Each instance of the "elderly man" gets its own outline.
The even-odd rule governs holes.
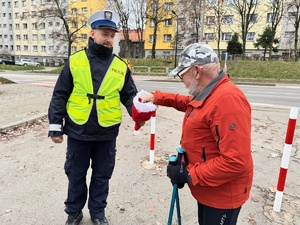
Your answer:
[[[70,56],[57,81],[49,108],[49,135],[54,143],[59,143],[63,142],[63,134],[68,135],[65,167],[65,171],[69,181],[67,198],[65,202],[65,211],[68,215],[66,225],[78,225],[83,217],[82,210],[87,200],[88,190],[86,183],[86,174],[91,162],[92,173],[89,188],[88,206],[91,218],[95,225],[109,225],[105,215],[105,211],[109,189],[109,181],[112,175],[115,164],[116,144],[116,139],[122,119],[121,102],[131,116],[132,103],[137,91],[129,70],[125,62],[112,53],[115,34],[118,30],[117,25],[119,21],[119,17],[116,13],[109,10],[101,10],[92,14],[88,19],[88,23],[91,27],[90,36],[88,43],[88,48],[79,51]]]
[[[179,64],[169,75],[173,76],[177,75],[182,81],[188,90],[190,96],[185,96],[173,93],[165,93],[157,90],[143,98],[142,102],[150,102],[160,105],[174,108],[185,113],[182,127],[181,146],[185,151],[186,156],[183,165],[168,165],[167,174],[173,184],[179,184],[181,188],[186,182],[198,204],[198,221],[200,225],[212,225],[216,224],[229,225],[235,225],[242,205],[246,202],[249,196],[253,178],[253,162],[251,152],[251,108],[245,96],[239,88],[230,81],[229,76],[226,72],[221,70],[217,55],[210,46],[204,43],[195,43],[186,47],[180,55]]]

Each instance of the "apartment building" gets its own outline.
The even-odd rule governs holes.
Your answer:
[[[63,64],[68,57],[68,45],[65,31],[62,20],[56,17],[50,17],[47,11],[52,9],[54,3],[53,0],[0,0],[0,57],[10,58],[16,61],[21,58],[28,58],[33,59],[45,65],[58,65]],[[87,46],[90,28],[87,25],[87,19],[90,14],[98,10],[106,8],[106,0],[59,0],[60,8],[66,17],[70,18],[70,28],[72,33],[79,28],[81,30],[74,35],[74,41],[71,47],[71,54]],[[114,46],[114,52],[118,53],[119,49],[118,42],[120,36],[116,35],[116,42]],[[62,34],[60,38],[57,37],[57,34]]]
[[[161,5],[165,5],[166,14],[164,23],[160,23],[156,36],[156,58],[165,58],[174,57],[176,51],[178,56],[185,46],[198,40],[209,43],[215,49],[217,49],[217,37],[218,27],[217,21],[218,17],[215,10],[218,0],[204,0],[204,6],[202,12],[203,17],[201,21],[191,18],[187,18],[185,13],[181,11],[184,7],[181,0],[151,0],[152,4],[148,4],[148,11],[154,11],[161,7]],[[254,47],[254,43],[259,36],[270,23],[279,16],[273,14],[271,8],[273,0],[252,0],[256,5],[256,9],[251,17],[251,21],[250,28],[247,34],[246,43],[246,56],[250,57],[254,55],[261,54],[263,50]],[[294,39],[295,29],[294,27],[295,13],[291,8],[287,8],[288,2],[295,2],[295,0],[282,0],[284,3],[284,15],[277,28],[275,37],[281,39],[278,47],[279,52],[273,55],[281,56],[291,52],[294,47]],[[222,19],[220,25],[221,38],[220,39],[220,47],[221,53],[226,52],[228,42],[232,37],[234,33],[241,34],[241,19],[237,12],[233,6],[234,0],[223,0]],[[153,22],[148,19],[146,23],[145,32],[145,56],[150,58],[153,40]],[[195,22],[201,22],[202,29],[197,38],[195,36],[197,31],[183,29],[190,24],[195,26]],[[176,32],[178,32],[177,47],[176,46]],[[176,17],[172,16],[175,11]],[[168,11],[173,13],[168,13]]]

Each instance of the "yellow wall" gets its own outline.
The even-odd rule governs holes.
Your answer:
[[[165,22],[161,22],[158,26],[156,44],[156,49],[161,49],[170,50],[174,49],[172,41],[174,40],[175,34],[176,19],[173,19],[172,24],[171,26],[165,26]],[[152,47],[153,42],[150,42],[150,36],[154,31],[153,27],[150,27],[150,21],[151,20],[147,19],[145,29],[145,41],[144,48],[148,50],[153,48]],[[159,0],[159,5],[161,6],[167,3],[173,2],[174,3],[173,10],[176,11],[176,7],[175,2],[177,1],[171,0]],[[164,34],[171,34],[173,39],[169,42],[164,42]],[[169,18],[175,17],[174,16],[171,11],[166,11],[166,19],[171,19]],[[146,9],[149,10],[149,9],[150,8]]]
[[[94,12],[98,10],[101,10],[106,8],[106,1],[104,0],[88,0],[84,1],[80,0],[69,0],[69,11],[70,13],[72,8],[77,8],[78,12],[81,16],[81,21],[84,20],[82,19],[87,20],[90,15]],[[77,51],[83,48],[83,47],[87,47],[88,39],[86,40],[82,40],[81,38],[81,34],[87,34],[87,38],[89,37],[89,33],[91,29],[88,25],[87,26],[81,29],[77,34],[77,39],[72,45],[72,47],[76,47]],[[83,15],[82,14],[82,10],[83,6],[87,8],[87,13]],[[72,26],[71,24],[70,27]]]

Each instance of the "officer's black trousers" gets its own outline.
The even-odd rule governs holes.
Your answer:
[[[65,168],[65,172],[68,177],[69,184],[68,185],[68,195],[65,204],[66,207],[65,212],[70,215],[81,211],[85,204],[87,199],[88,189],[86,182],[87,171],[91,163],[92,173],[90,181],[88,207],[90,212],[91,218],[103,218],[105,214],[104,210],[107,204],[107,199],[109,188],[109,182],[115,165],[116,145],[116,140],[108,141],[82,141],[68,137],[66,157]]]

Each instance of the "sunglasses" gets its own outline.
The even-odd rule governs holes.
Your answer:
[[[188,67],[186,68],[185,68],[181,71],[178,73],[177,74],[177,75],[180,79],[181,81],[182,79],[183,74],[187,72],[190,68],[191,68],[193,67]]]

